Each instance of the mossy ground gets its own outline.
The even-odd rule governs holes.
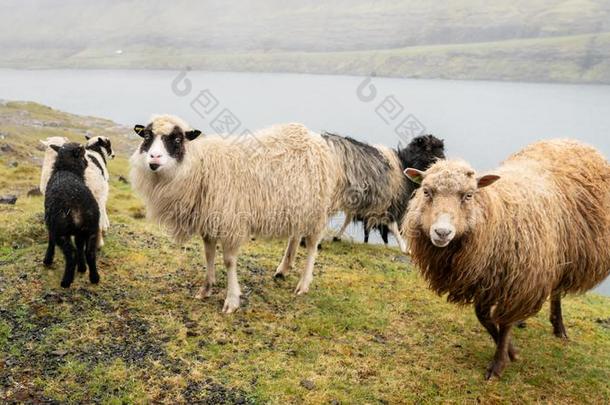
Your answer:
[[[220,257],[218,290],[211,298],[201,301],[192,298],[204,279],[202,243],[196,239],[179,248],[169,241],[162,231],[142,218],[143,207],[118,176],[128,172],[125,153],[109,164],[112,177],[109,210],[112,226],[98,260],[102,281],[96,287],[80,276],[69,290],[59,288],[64,263],[59,251],[53,269],[42,267],[46,235],[42,219],[43,197],[20,197],[15,206],[0,206],[0,402],[108,403],[346,403],[564,403],[606,403],[610,402],[610,329],[605,321],[610,317],[610,299],[594,294],[566,298],[563,312],[571,341],[560,341],[551,334],[547,307],[523,329],[515,329],[514,339],[521,352],[520,360],[507,368],[501,381],[484,382],[483,373],[493,353],[493,345],[469,308],[455,307],[430,292],[416,270],[395,249],[347,243],[325,243],[318,260],[310,294],[297,298],[292,293],[298,279],[296,270],[283,281],[274,281],[272,274],[282,255],[283,242],[257,240],[244,247],[239,259],[239,275],[244,295],[241,310],[230,316],[221,314],[225,280]],[[0,195],[38,184],[38,169],[24,158],[16,168],[8,167],[12,157],[0,154]],[[43,136],[33,127],[21,129],[22,141]],[[303,265],[304,255],[300,250],[296,269]],[[32,115],[27,104],[18,108]],[[78,132],[66,131],[76,139]]]

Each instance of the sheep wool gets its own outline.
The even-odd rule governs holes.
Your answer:
[[[333,198],[337,182],[337,164],[325,141],[300,124],[277,125],[257,132],[250,136],[198,136],[200,132],[191,130],[186,123],[175,116],[154,116],[150,124],[133,128],[145,139],[132,156],[130,176],[134,189],[145,202],[148,217],[163,226],[177,242],[184,242],[196,234],[204,238],[208,266],[206,282],[196,297],[208,296],[215,282],[214,267],[215,241],[220,241],[224,248],[225,264],[228,270],[228,289],[223,312],[232,312],[238,308],[240,291],[236,274],[236,257],[239,246],[252,236],[273,237],[289,237],[289,242],[284,257],[275,274],[281,278],[292,265],[301,235],[308,240],[307,264],[296,290],[297,295],[307,292],[313,276],[313,267],[317,246],[329,216],[334,211]]]
[[[585,292],[600,283],[610,272],[610,167],[604,157],[593,148],[573,140],[551,140],[536,143],[511,156],[491,175],[476,178],[474,170],[464,161],[439,161],[422,174],[406,169],[412,178],[423,177],[422,186],[411,201],[402,228],[410,243],[413,259],[432,289],[439,294],[447,294],[448,301],[460,304],[474,303],[477,316],[499,346],[486,376],[500,375],[507,357],[514,358],[516,354],[509,337],[510,327],[515,323],[537,313],[547,299],[551,296],[551,320],[555,335],[566,338],[561,312],[560,299],[563,294]],[[446,247],[438,246],[448,242],[443,239],[452,233],[456,234]],[[435,224],[440,222],[445,226],[434,235]]]

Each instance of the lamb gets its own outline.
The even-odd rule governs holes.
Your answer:
[[[238,309],[241,295],[237,277],[236,260],[239,247],[252,236],[290,238],[284,256],[274,276],[282,278],[293,264],[300,237],[304,236],[308,245],[306,265],[295,291],[299,295],[308,292],[313,276],[313,270],[318,244],[333,206],[333,196],[336,186],[337,165],[329,148],[320,135],[311,132],[300,124],[279,125],[257,132],[252,136],[199,136],[202,132],[190,128],[182,119],[169,115],[154,116],[148,126],[136,125],[134,131],[144,139],[131,158],[130,178],[134,189],[145,202],[148,217],[164,226],[176,241],[183,242],[195,235],[203,237],[207,268],[206,281],[195,298],[210,297],[215,281],[215,249],[217,240],[222,244],[228,282],[223,312],[230,313]]]
[[[86,156],[89,163],[85,172],[85,180],[87,185],[93,193],[100,208],[100,234],[98,238],[98,249],[104,245],[103,237],[103,233],[109,229],[110,223],[108,218],[106,206],[109,193],[109,175],[107,167],[107,161],[114,158],[114,153],[112,149],[111,142],[107,137],[101,136],[90,137],[86,135]],[[47,147],[43,162],[40,184],[40,190],[44,194],[51,174],[53,165],[56,157],[56,152],[50,145],[61,146],[69,141],[64,137],[50,137],[40,142]]]
[[[73,283],[75,272],[75,266],[83,274],[89,266],[89,278],[91,283],[97,284],[100,278],[96,266],[96,251],[100,217],[99,207],[91,191],[85,183],[85,171],[88,165],[85,155],[85,149],[77,143],[66,143],[60,147],[51,143],[50,147],[55,150],[57,154],[46,189],[45,200],[45,222],[49,233],[48,238],[48,246],[43,263],[47,266],[51,266],[54,258],[55,244],[59,246],[65,257],[65,268],[61,286],[67,289]],[[73,236],[76,248],[71,241]]]
[[[508,359],[515,360],[517,352],[510,341],[510,331],[514,324],[537,313],[547,298],[551,299],[551,321],[555,337],[567,338],[561,310],[561,297],[567,293],[582,293],[599,284],[610,272],[610,166],[603,156],[593,148],[573,140],[550,140],[536,143],[511,156],[491,174],[478,177],[467,162],[455,160],[438,162],[424,172],[409,167],[405,172],[410,179],[422,185],[410,203],[402,228],[410,243],[413,259],[432,289],[440,295],[448,293],[448,301],[463,305],[473,303],[477,318],[496,343],[496,351],[485,378],[500,377]]]
[[[344,174],[342,184],[343,190],[339,198],[341,207],[346,215],[344,224],[335,237],[335,240],[339,238],[353,219],[361,220],[365,227],[365,242],[368,242],[368,233],[371,228],[379,228],[385,243],[387,244],[387,229],[394,234],[402,252],[406,253],[407,247],[398,229],[398,224],[404,216],[409,198],[416,187],[404,177],[403,172],[408,166],[424,170],[437,160],[444,158],[444,142],[432,135],[419,136],[413,139],[405,148],[394,150],[384,146],[371,146],[346,137],[328,133],[323,135],[340,158],[343,165]]]

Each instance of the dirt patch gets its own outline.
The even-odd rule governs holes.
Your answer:
[[[242,391],[235,389],[229,388],[210,379],[199,382],[190,380],[183,392],[183,395],[186,402],[190,404],[200,404],[204,405],[211,404],[254,404],[255,402],[247,397]]]

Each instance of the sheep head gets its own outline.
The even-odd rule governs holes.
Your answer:
[[[471,231],[477,222],[477,211],[480,206],[476,204],[479,190],[492,184],[501,177],[491,174],[480,177],[476,176],[474,169],[464,161],[443,160],[437,162],[424,172],[414,168],[407,168],[404,172],[409,179],[421,185],[412,200],[409,206],[408,220],[411,221],[410,228],[426,235],[434,245],[440,248],[446,247],[454,240]]]
[[[198,130],[192,129],[180,118],[168,115],[163,115],[159,116],[154,116],[150,123],[146,126],[140,125],[135,125],[134,130],[143,140],[139,147],[139,159],[153,172],[168,172],[177,167],[182,161],[186,152],[185,143],[195,140],[202,132]]]
[[[114,159],[115,155],[112,148],[111,142],[109,138],[104,136],[92,136],[84,135],[87,141],[85,146],[87,150],[92,150],[97,152],[106,159]]]

